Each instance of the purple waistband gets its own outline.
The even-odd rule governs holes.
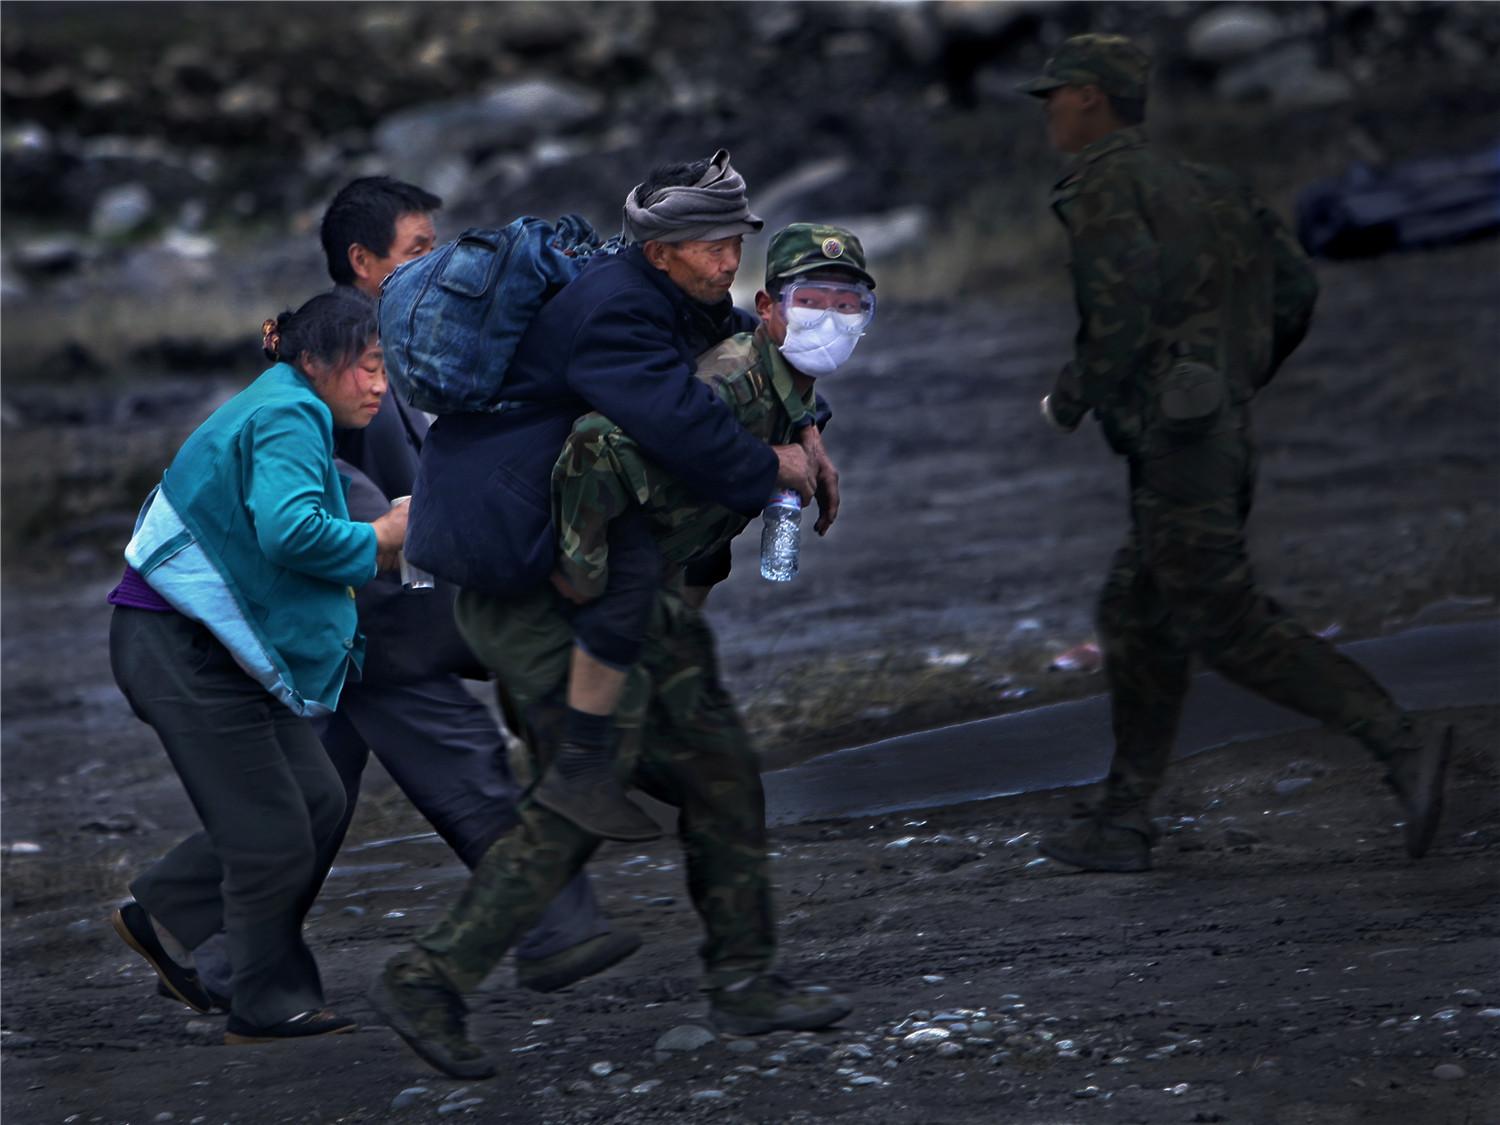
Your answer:
[[[109,604],[159,612],[175,612],[172,606],[167,602],[128,564],[118,585],[110,592],[106,599]]]

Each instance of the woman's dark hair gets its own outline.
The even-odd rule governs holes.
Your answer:
[[[378,332],[377,310],[373,301],[356,289],[339,286],[311,298],[296,310],[284,310],[272,324],[268,321],[263,347],[267,358],[295,365],[304,352],[332,367],[341,367],[355,359]]]

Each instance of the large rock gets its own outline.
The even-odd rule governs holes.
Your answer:
[[[1216,92],[1222,97],[1232,100],[1264,99],[1279,107],[1292,108],[1311,108],[1339,104],[1349,100],[1354,94],[1354,84],[1344,75],[1323,68],[1319,65],[1315,48],[1307,41],[1294,41],[1282,44],[1244,62],[1227,67],[1221,72],[1216,83]]]
[[[387,117],[375,130],[376,144],[398,174],[421,180],[429,163],[453,153],[471,154],[524,146],[541,137],[571,130],[594,120],[603,111],[603,98],[597,93],[565,83],[548,80],[529,80],[501,85],[479,96],[416,107]]]
[[[106,238],[119,237],[135,231],[151,218],[154,208],[154,199],[143,184],[129,183],[107,188],[96,201],[90,220],[90,231],[97,237]]]
[[[1194,21],[1187,33],[1187,49],[1190,56],[1197,61],[1220,64],[1253,55],[1269,47],[1283,35],[1283,28],[1277,16],[1263,8],[1252,5],[1226,5],[1215,7]]]

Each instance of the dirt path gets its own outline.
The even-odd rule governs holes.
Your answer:
[[[107,931],[98,902],[20,915],[10,910],[5,929],[5,1119],[16,1122],[437,1121],[458,1114],[507,1123],[860,1121],[866,1123],[1238,1122],[1472,1125],[1495,1120],[1493,1090],[1500,1079],[1500,979],[1494,961],[1500,823],[1494,755],[1467,750],[1457,762],[1449,817],[1436,853],[1418,865],[1403,858],[1393,808],[1361,753],[1338,739],[1297,734],[1185,762],[1161,805],[1169,829],[1153,874],[1118,877],[1073,876],[1033,857],[1034,831],[1068,815],[1069,794],[1043,794],[929,812],[777,830],[774,841],[784,963],[798,976],[847,990],[859,1007],[845,1025],[826,1034],[715,1042],[694,1053],[662,1056],[653,1049],[659,1035],[698,1016],[695,921],[683,890],[679,854],[671,840],[643,849],[607,845],[593,867],[615,922],[650,934],[645,950],[609,975],[550,998],[515,992],[504,967],[474,1004],[473,1028],[503,1059],[499,1078],[467,1085],[438,1077],[381,1027],[305,1047],[223,1048],[221,1020],[197,1018],[153,994],[151,973]],[[373,969],[456,894],[461,872],[439,845],[415,840],[347,852],[309,928],[333,1003],[367,1016],[361,993]],[[1454,711],[1468,746],[1496,745],[1500,710]],[[167,842],[170,832],[136,833],[125,852],[136,863]]]

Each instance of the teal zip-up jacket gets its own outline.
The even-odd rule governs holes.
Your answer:
[[[344,484],[333,463],[332,415],[305,377],[286,363],[274,365],[205,420],[184,443],[143,508],[125,556],[129,564],[176,609],[208,627],[250,675],[295,712],[309,717],[333,711],[351,663],[358,673],[365,643],[358,631],[354,590],[376,574],[376,536],[372,525],[349,519]]]

